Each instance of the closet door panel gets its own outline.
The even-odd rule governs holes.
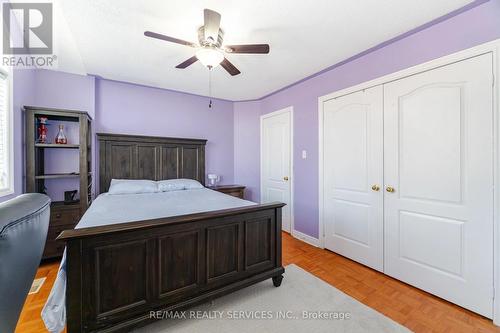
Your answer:
[[[324,159],[323,170],[323,218],[325,226],[325,246],[329,249],[378,270],[383,270],[383,221],[382,204],[383,194],[373,186],[382,187],[383,143],[382,86],[372,88],[324,102],[323,115],[323,155]]]
[[[384,203],[385,229],[385,273],[488,317],[492,318],[493,256],[493,157],[492,60],[490,53],[386,84],[384,88],[384,176],[386,185]]]

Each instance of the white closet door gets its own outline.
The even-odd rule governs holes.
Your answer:
[[[381,271],[383,267],[383,194],[382,190],[383,180],[383,88],[379,86],[324,102],[323,113],[323,159],[323,219],[325,227],[325,247],[342,255]]]
[[[385,196],[384,200],[385,228],[385,273],[485,316],[492,318],[493,274],[493,118],[492,99],[492,57],[490,53],[390,83],[384,86],[384,160]]]

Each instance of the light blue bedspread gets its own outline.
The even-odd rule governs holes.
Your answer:
[[[116,195],[102,194],[97,197],[81,219],[76,228],[84,228],[167,217],[197,213],[255,205],[255,203],[237,198],[204,188],[199,189],[154,193]],[[56,280],[46,303],[42,311],[42,318],[48,331],[52,333],[59,333],[64,329],[66,322],[65,296],[66,290],[66,274],[65,270],[66,258],[66,251],[64,253]]]

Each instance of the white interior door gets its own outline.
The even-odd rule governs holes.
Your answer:
[[[325,247],[331,250],[378,270],[383,271],[383,194],[381,190],[383,182],[383,94],[381,86],[368,89],[324,102],[323,115],[323,216],[325,235]]]
[[[493,127],[492,86],[492,54],[486,54],[386,84],[384,88],[384,176],[386,185],[384,202],[385,226],[385,273],[490,318],[493,310]]]
[[[261,200],[263,203],[277,201],[285,203],[282,213],[282,229],[291,233],[291,138],[291,125],[292,113],[291,108],[264,116],[261,119],[261,134],[262,140],[261,147]]]

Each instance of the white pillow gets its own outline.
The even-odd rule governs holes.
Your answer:
[[[168,179],[170,180],[157,181],[159,191],[162,192],[175,191],[180,190],[184,190],[199,189],[204,188],[202,184],[195,180],[189,179]]]
[[[156,182],[151,180],[139,180],[117,179],[112,179],[108,193],[113,195],[120,194],[131,194],[150,193],[154,193],[158,192],[158,187]]]
[[[201,184],[201,183],[196,180],[190,179],[178,179],[184,183],[185,187],[186,190],[195,189],[201,189],[205,187]]]
[[[178,179],[169,179],[171,180],[167,180],[157,181],[157,184],[159,192],[167,192],[172,191],[185,190],[185,185],[181,182],[178,181]]]

